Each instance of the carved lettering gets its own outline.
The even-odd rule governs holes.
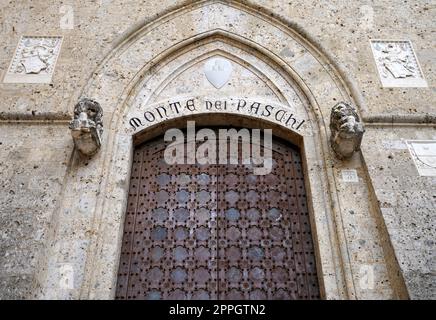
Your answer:
[[[286,113],[284,110],[280,110],[276,112],[275,116],[275,120],[280,121],[278,122],[282,122],[282,120]],[[279,115],[280,113],[280,117]]]
[[[266,109],[262,112],[262,116],[267,117],[269,117],[271,115],[271,111],[275,108],[274,107],[270,105],[266,105],[265,108]],[[266,111],[267,113],[267,114],[265,113]]]
[[[155,116],[152,112],[148,111],[147,110],[144,114],[144,118],[149,122],[151,122],[155,121]]]
[[[200,98],[191,98],[181,101],[169,102],[153,106],[144,111],[143,115],[131,116],[128,125],[135,131],[146,124],[171,118],[180,114],[186,114],[198,112],[197,106],[204,104],[202,108],[204,113],[206,111],[213,113],[214,112],[233,112],[245,114],[257,115],[281,123],[294,130],[300,130],[305,122],[305,120],[299,118],[298,114],[293,113],[289,113],[288,109],[256,101],[248,100],[244,98],[232,98],[216,100],[212,99],[204,100],[200,100]]]
[[[166,108],[162,106],[158,106],[156,109],[156,110],[161,118],[162,120],[164,117],[161,112],[163,110],[165,117],[166,118],[168,117]]]
[[[258,112],[260,107],[260,103],[258,102],[253,102],[250,107],[250,113],[253,113],[257,115]],[[254,112],[252,111],[255,110]]]
[[[290,114],[290,115],[286,121],[285,124],[286,125],[288,126],[289,125],[289,121],[293,120],[292,121],[292,123],[290,127],[292,128],[293,127],[297,120],[293,117],[293,114]]]
[[[241,99],[240,99],[238,103],[237,110],[238,111],[240,111],[240,108],[245,108],[245,107],[247,103],[245,100]]]
[[[130,119],[129,123],[133,128],[135,130],[141,126],[142,126],[142,123],[140,119],[136,117]]]
[[[188,110],[193,111],[195,110],[195,106],[194,99],[191,99],[186,102],[186,107]]]
[[[207,100],[205,101],[206,107],[206,109],[210,111],[211,110],[213,109],[221,111],[226,110],[227,110],[227,102],[226,100],[222,101],[221,100],[217,100],[214,102]]]
[[[215,109],[220,110],[226,110],[227,108],[227,101],[225,101],[223,102],[218,100],[218,101],[215,102]]]
[[[211,101],[206,100],[205,103],[206,104],[206,108],[207,110],[211,110],[213,105]]]
[[[169,104],[171,110],[176,113],[178,114],[180,109],[181,109],[181,105],[180,102],[174,102]]]
[[[301,126],[302,126],[305,121],[306,120],[302,120],[299,125],[294,129],[299,130]]]

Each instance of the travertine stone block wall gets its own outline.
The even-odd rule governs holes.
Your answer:
[[[32,125],[22,123],[18,124],[0,124],[0,131],[0,285],[0,299],[18,299],[25,298],[30,295],[35,272],[49,231],[50,226],[54,224],[53,215],[62,191],[63,181],[72,149],[72,142],[68,135],[68,130],[64,124],[46,124]]]
[[[436,139],[436,131],[434,127],[388,126],[370,126],[367,130],[362,148],[364,154],[370,154],[366,161],[369,173],[390,239],[393,246],[411,298],[416,299],[436,299],[435,283],[436,279],[435,243],[436,235],[436,177],[419,176],[403,139],[422,140]]]

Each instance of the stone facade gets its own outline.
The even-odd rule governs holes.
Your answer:
[[[328,1],[141,1],[75,1],[62,5],[49,1],[0,4],[0,30],[3,48],[0,54],[0,149],[0,299],[113,299],[134,144],[164,133],[166,128],[186,126],[186,119],[194,119],[202,125],[225,124],[273,129],[274,134],[301,147],[305,161],[304,166],[322,297],[329,299],[435,299],[435,246],[436,176],[420,176],[405,141],[412,140],[436,140],[436,121],[433,65],[436,57],[431,31],[435,10],[430,1],[399,2],[393,1]],[[330,144],[330,110],[339,102],[355,105],[365,131],[360,148],[349,159],[339,160]],[[76,148],[68,128],[76,104],[82,97],[98,101],[103,110],[101,146],[97,153],[87,157]],[[205,75],[205,62],[219,58],[232,65],[224,84]],[[23,57],[22,41],[33,39],[60,39],[51,49],[32,49]],[[405,54],[391,54],[395,46],[375,54],[377,44],[405,42]],[[383,83],[383,73],[391,82],[401,79],[401,87]],[[264,113],[266,104],[284,116]],[[175,113],[171,106],[181,106]]]

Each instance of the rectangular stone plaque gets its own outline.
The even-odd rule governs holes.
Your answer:
[[[22,36],[19,41],[12,60],[3,80],[4,83],[51,83],[52,77],[60,50],[62,42],[62,36]]]
[[[355,183],[359,182],[357,171],[353,169],[346,169],[348,170],[343,170],[341,171],[342,177],[342,181],[347,182]]]
[[[371,47],[379,75],[383,87],[427,87],[427,83],[425,79],[417,58],[410,41],[408,40],[371,40]]]
[[[414,162],[420,176],[436,176],[436,140],[409,140],[405,143],[407,143],[411,156]]]

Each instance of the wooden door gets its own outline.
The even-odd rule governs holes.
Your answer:
[[[254,175],[251,167],[240,163],[236,165],[194,164],[168,165],[163,156],[166,145],[162,138],[141,145],[135,148],[116,292],[116,299],[319,299],[319,291],[301,160],[299,151],[296,147],[277,140],[273,140],[273,171],[266,175]]]

